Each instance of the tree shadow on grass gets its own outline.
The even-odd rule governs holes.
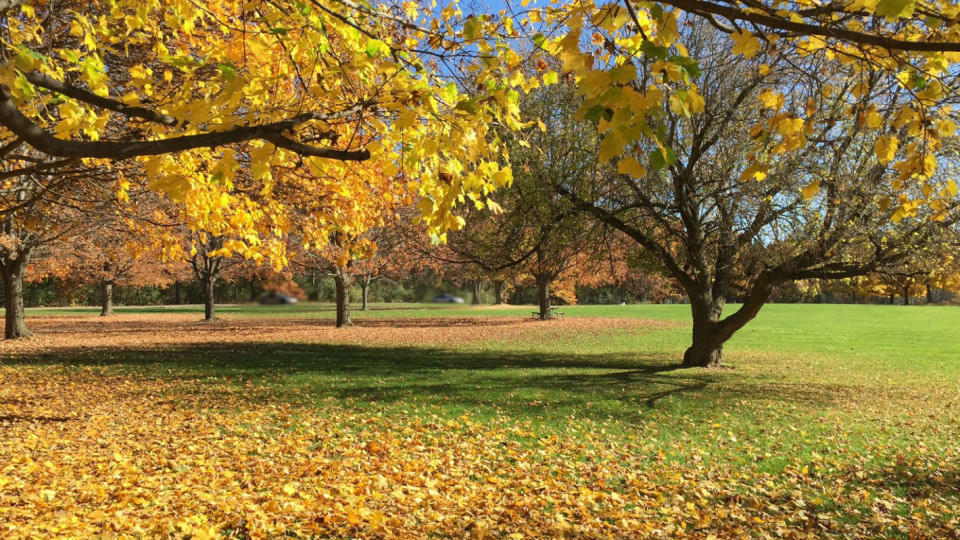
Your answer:
[[[216,397],[217,392],[241,395],[244,383],[258,385],[245,399],[282,401],[305,404],[334,402],[348,406],[399,406],[413,404],[428,409],[432,406],[470,409],[535,418],[572,416],[635,421],[648,411],[680,404],[686,409],[712,410],[748,397],[803,402],[812,405],[825,405],[830,393],[818,392],[814,403],[802,387],[769,386],[754,380],[743,380],[736,372],[681,369],[675,360],[632,354],[576,354],[458,350],[422,347],[394,347],[293,343],[229,343],[168,347],[76,349],[20,354],[14,358],[0,358],[0,364],[30,366],[101,366],[138,377],[184,381],[182,393]],[[211,377],[220,388],[210,388]],[[234,388],[223,388],[226,379]]]

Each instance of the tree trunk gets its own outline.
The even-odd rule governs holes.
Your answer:
[[[479,305],[482,303],[480,298],[481,288],[481,280],[477,280],[472,283],[472,296],[471,305]]]
[[[551,317],[550,291],[549,293],[550,285],[552,280],[547,277],[541,277],[537,279],[538,291],[539,315],[539,320],[547,320]]]
[[[362,305],[361,308],[362,311],[366,311],[368,307],[368,289],[371,282],[369,278],[365,277],[359,280],[361,288]]]
[[[930,304],[934,303],[933,292],[933,290],[930,284],[926,284],[926,304]]]
[[[336,327],[339,328],[352,325],[350,314],[349,301],[349,291],[351,284],[351,278],[343,275],[335,275],[334,277],[336,288]]]
[[[888,301],[890,305],[894,305],[895,303],[895,295],[894,293],[890,293],[888,299]]]
[[[33,334],[26,328],[23,300],[23,283],[27,265],[29,260],[29,253],[22,253],[17,259],[7,260],[2,264],[4,287],[5,331],[5,339],[16,339],[29,337]]]
[[[714,331],[718,322],[706,316],[695,316],[693,324],[693,337],[691,346],[684,352],[683,367],[719,367],[722,361],[723,341],[719,340]]]
[[[693,317],[693,333],[691,346],[684,353],[683,367],[720,367],[722,359],[724,343],[728,340],[740,329],[755,317],[769,298],[773,288],[778,283],[770,276],[761,274],[752,285],[741,306],[737,311],[721,320],[724,304],[722,295],[719,299],[712,298],[709,291],[696,296],[690,295],[691,310]]]
[[[102,308],[100,316],[104,317],[113,315],[113,281],[109,280],[103,280],[101,283],[101,304]]]
[[[181,284],[179,280],[174,282],[174,304],[178,305],[182,304],[182,297]]]
[[[204,303],[205,320],[210,321],[216,319],[216,313],[214,293],[214,287],[216,280],[216,278],[212,276],[205,276],[202,280]]]
[[[910,304],[910,301],[909,286],[904,286],[902,291],[903,305],[906,306]]]
[[[498,280],[493,282],[494,288],[494,305],[501,305],[504,303],[504,299],[503,299],[505,283],[502,281]]]
[[[249,294],[250,292],[249,301],[252,303],[256,302],[257,298],[257,292],[256,281],[250,278],[249,285]]]

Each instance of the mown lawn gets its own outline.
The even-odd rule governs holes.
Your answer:
[[[330,305],[224,307],[222,322],[200,323],[196,308],[131,308],[110,322],[76,310],[30,310],[40,337],[25,343],[0,343],[0,532],[14,536],[137,536],[500,538],[751,537],[956,537],[960,532],[960,422],[960,308],[941,307],[770,305],[726,347],[727,370],[675,369],[688,338],[688,306],[569,306],[566,321],[530,322],[530,308],[485,308],[384,304],[354,315],[357,327],[340,331],[330,328]]]

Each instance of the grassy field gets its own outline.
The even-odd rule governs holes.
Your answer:
[[[942,307],[770,305],[725,347],[726,370],[676,369],[689,335],[688,306],[569,306],[565,321],[531,322],[529,307],[485,308],[384,304],[354,315],[354,329],[330,329],[331,305],[222,307],[223,321],[201,324],[199,307],[121,309],[115,320],[101,321],[92,310],[29,310],[40,337],[24,343],[0,343],[0,431],[0,521],[0,532],[18,536],[82,535],[207,536],[559,538],[690,537],[957,537],[960,517],[960,337],[960,308]]]

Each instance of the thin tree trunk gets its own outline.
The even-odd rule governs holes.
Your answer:
[[[909,286],[904,286],[902,290],[903,305],[906,306],[910,304],[910,301]]]
[[[256,302],[257,298],[257,292],[256,281],[251,278],[249,282],[249,294],[250,292],[249,300],[251,303]]]
[[[368,275],[359,279],[361,290],[362,303],[361,310],[366,311],[368,307],[368,289],[371,281]]]
[[[888,299],[889,305],[894,305],[895,303],[895,295],[894,293],[890,293]]]
[[[26,328],[23,300],[23,283],[27,265],[29,260],[29,252],[21,254],[15,259],[5,261],[2,265],[4,288],[5,330],[4,335],[6,339],[16,339],[29,337],[33,334]]]
[[[539,320],[546,320],[551,318],[550,287],[552,280],[547,277],[540,277],[537,279],[538,291],[539,315]]]
[[[494,288],[494,305],[502,305],[504,302],[504,297],[503,299],[505,283],[502,281],[498,280],[493,282]]]
[[[481,280],[477,280],[472,283],[472,296],[471,305],[479,305],[482,303],[480,298],[481,290]]]
[[[178,305],[182,304],[182,297],[181,284],[179,280],[174,282],[174,304]]]
[[[343,275],[335,275],[334,277],[336,288],[336,327],[339,328],[352,325],[350,314],[349,299],[349,291],[351,283],[350,277]]]
[[[202,280],[204,303],[204,312],[206,321],[210,321],[216,319],[216,310],[214,294],[214,287],[216,279],[214,276],[204,276]]]
[[[934,303],[933,293],[933,289],[931,285],[930,284],[926,284],[926,304],[930,304]]]
[[[113,315],[113,281],[104,279],[101,283],[101,304],[102,308],[100,316],[104,317]]]

